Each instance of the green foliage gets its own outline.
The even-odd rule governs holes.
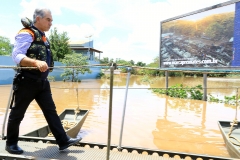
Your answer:
[[[158,56],[154,58],[152,63],[149,64],[145,67],[149,67],[153,69],[144,69],[140,72],[138,72],[142,75],[158,76],[162,76],[166,73],[163,71],[158,70],[159,68],[159,56]],[[171,73],[170,71],[169,73]]]
[[[237,99],[235,95],[233,96],[224,96],[224,103],[229,104],[235,105],[237,100]],[[238,101],[239,100],[240,97],[238,97]],[[240,102],[238,102],[238,103],[239,103]]]
[[[140,67],[143,67],[144,66],[152,68],[157,68],[155,69],[138,69],[136,73],[137,74],[142,75],[146,75],[153,76],[160,75],[160,71],[158,70],[159,66],[159,56],[157,56],[157,57],[153,59],[153,62],[147,65],[146,64],[142,62],[140,62],[136,63],[140,66],[140,65],[144,65]]]
[[[1,36],[0,37],[0,55],[10,55],[12,50],[12,49],[9,38],[8,38]]]
[[[159,56],[158,56],[154,58],[152,63],[148,64],[147,67],[152,67],[159,68]]]
[[[178,72],[177,75],[180,75],[181,73],[181,76],[188,77],[201,77],[204,75],[202,73],[190,72],[185,73],[181,72]]]
[[[167,93],[167,90],[165,89],[153,88],[152,90],[154,93],[165,94]]]
[[[124,66],[133,66],[134,65],[134,61],[133,60],[129,61],[124,60],[120,59],[119,59],[116,61],[117,65]],[[123,73],[127,73],[127,71],[126,67],[122,68],[121,69],[122,74]],[[131,73],[134,74],[135,73],[135,69],[133,68],[132,67]]]
[[[118,59],[117,62],[117,64],[125,66],[132,66],[132,62],[131,61],[127,61],[122,59]]]
[[[146,69],[139,69],[138,67],[137,72],[136,74],[139,75],[148,75],[145,73]]]
[[[226,77],[234,77],[235,79],[235,77],[239,78],[240,76],[240,74],[238,73],[236,74],[226,74]]]
[[[152,83],[153,83],[151,79],[150,79],[148,75],[144,75],[142,79],[141,80],[142,82],[146,82],[151,84]]]
[[[180,77],[184,76],[184,73],[182,72],[169,72],[169,76],[172,77]]]
[[[108,64],[112,61],[114,60],[110,59],[110,61],[108,57],[102,57],[104,58],[100,59],[100,63],[103,64]]]
[[[171,97],[182,98],[187,98],[187,90],[183,88],[183,85],[181,84],[177,84],[173,86],[172,86],[167,90],[167,94]]]
[[[134,66],[135,64],[136,63],[132,60],[129,61],[129,62],[131,66]]]
[[[210,94],[209,93],[208,100],[210,102],[223,102],[221,100],[217,98]]]
[[[104,73],[102,70],[97,76],[96,78],[101,78],[106,75]]]
[[[77,82],[81,81],[78,77],[79,74],[85,74],[85,72],[91,73],[91,69],[90,71],[89,67],[79,67],[88,64],[88,57],[81,54],[78,54],[74,53],[72,54],[65,55],[65,57],[62,61],[63,64],[66,64],[66,66],[76,66],[78,67],[69,68],[65,68],[63,74],[61,74],[61,77],[64,77],[64,81],[69,80],[73,82]]]
[[[55,77],[53,76],[49,76],[47,77],[50,82],[55,82]]]
[[[198,85],[189,89],[190,94],[190,98],[192,99],[201,100],[203,99],[203,93],[201,92],[203,88],[202,89],[202,85]]]
[[[66,56],[64,55],[71,54],[74,52],[69,48],[68,43],[69,39],[67,35],[67,32],[60,33],[60,34],[58,33],[56,28],[53,29],[55,30],[51,30],[51,33],[49,37],[50,45],[53,56],[54,61],[62,61],[62,59]]]
[[[101,76],[101,79],[110,79],[110,74],[105,74]]]
[[[146,63],[144,63],[140,61],[136,63],[136,66],[145,67],[146,65]]]
[[[168,96],[172,97],[186,99],[202,100],[203,99],[203,95],[202,90],[203,89],[201,85],[198,85],[194,87],[186,87],[184,88],[182,84],[177,84],[173,86],[172,86],[167,89],[165,89],[155,88],[151,89],[154,93],[170,95]],[[237,99],[237,96],[233,95],[234,96],[224,96],[224,100],[222,100],[213,96],[214,95],[209,94],[207,97],[207,100],[210,102],[224,103],[226,104],[235,105],[240,103],[240,97],[239,95]]]
[[[173,97],[185,99],[189,99],[202,100],[203,98],[203,93],[201,92],[202,88],[202,86],[200,85],[193,87],[183,87],[183,85],[181,84],[177,84],[173,86],[172,86],[167,89],[162,89],[156,88],[158,89],[153,89],[152,88],[153,92],[161,94],[166,94],[171,97]]]
[[[223,103],[232,105],[236,105],[236,103],[239,103],[240,96],[239,95],[237,99],[237,96],[233,95],[234,96],[224,96],[224,100],[219,99],[210,94],[209,93],[208,100],[208,101],[213,102]]]

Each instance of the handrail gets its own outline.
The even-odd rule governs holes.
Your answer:
[[[239,73],[240,71],[240,67],[225,67],[207,68],[180,68],[182,67],[176,68],[164,68],[152,67],[148,67],[134,66],[117,64],[116,65],[115,67],[120,68],[126,68],[128,67],[141,69],[154,70],[165,71],[172,72],[176,72],[195,73]],[[74,68],[79,68],[92,67],[96,67],[105,69],[109,69],[109,64],[93,64],[89,65],[73,66],[59,66],[49,67],[49,69]],[[10,69],[39,69],[36,67],[24,67],[12,66],[8,66],[0,65],[0,68]]]

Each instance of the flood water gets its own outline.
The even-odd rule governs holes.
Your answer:
[[[158,95],[152,92],[149,88],[165,88],[165,77],[152,80],[151,83],[143,83],[140,76],[132,76],[129,83],[122,142],[122,146],[129,146],[154,149],[201,154],[216,156],[229,157],[221,134],[217,124],[217,120],[234,120],[236,112],[236,107],[232,105],[228,105],[221,103],[206,102],[199,100],[190,100],[173,98],[163,95]],[[107,143],[109,103],[110,83],[110,79],[99,79],[95,80],[84,80],[80,83],[62,82],[51,82],[53,97],[59,114],[66,108],[75,108],[79,106],[82,109],[89,109],[90,112],[78,136],[84,137],[82,141],[100,143]],[[120,133],[122,118],[126,89],[126,75],[114,77],[113,97],[112,106],[112,127],[111,144],[119,145]],[[232,78],[208,78],[208,92],[218,97],[228,96],[236,94],[236,88],[240,86],[240,80]],[[29,107],[21,124],[20,134],[25,134],[46,124],[46,122],[40,109],[34,100]],[[0,119],[1,121],[0,127],[1,134],[7,104],[9,97],[11,85],[2,85],[0,88]],[[186,78],[178,77],[176,78],[169,78],[169,86],[176,84],[182,84],[185,86],[194,86],[203,84],[202,77],[194,78]]]

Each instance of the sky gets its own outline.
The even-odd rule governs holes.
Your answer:
[[[221,3],[228,1],[226,0],[83,0],[4,0],[0,0],[0,36],[8,37],[13,45],[14,41],[14,37],[22,27],[21,20],[22,17],[27,17],[31,19],[34,11],[37,8],[47,8],[51,10],[53,18],[52,30],[55,26],[59,33],[67,32],[67,34],[71,41],[89,41],[87,37],[91,36],[90,41],[93,41],[93,45],[95,49],[102,51],[101,58],[106,57],[115,59],[118,58],[129,61],[132,60],[136,63],[140,61],[149,64],[159,55],[160,41],[160,22],[167,19]],[[50,31],[46,33],[49,35]]]

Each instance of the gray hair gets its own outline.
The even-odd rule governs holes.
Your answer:
[[[42,18],[44,17],[46,12],[52,13],[51,12],[49,9],[35,9],[33,16],[33,23],[37,22],[36,21],[36,17],[38,16]]]

